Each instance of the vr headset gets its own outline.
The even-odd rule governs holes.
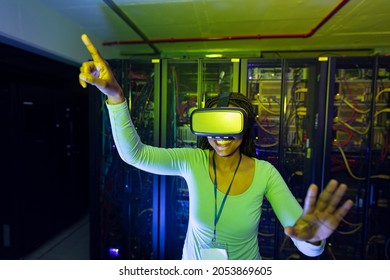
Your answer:
[[[198,136],[203,136],[215,138],[219,138],[238,137],[243,135],[246,130],[248,119],[246,111],[241,108],[237,108],[227,107],[228,105],[231,93],[224,93],[226,94],[221,94],[216,108],[203,108],[194,110],[191,115],[190,120],[190,126],[192,133]]]

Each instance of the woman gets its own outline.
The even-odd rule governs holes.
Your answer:
[[[140,169],[157,174],[181,176],[185,178],[188,186],[190,199],[189,224],[183,251],[182,259],[261,259],[257,238],[257,234],[261,212],[261,205],[265,194],[285,231],[286,235],[290,236],[299,250],[309,256],[318,256],[323,252],[326,237],[330,236],[354,203],[348,200],[338,207],[347,187],[332,179],[316,201],[318,189],[316,185],[311,185],[308,190],[303,209],[292,195],[281,176],[270,163],[256,159],[251,148],[252,143],[248,132],[242,136],[225,139],[213,138],[204,138],[200,148],[179,148],[167,149],[148,146],[141,142],[132,123],[128,106],[122,90],[116,80],[109,67],[86,35],[82,35],[82,39],[94,60],[83,63],[80,69],[79,79],[82,86],[93,85],[107,96],[107,104],[114,138],[119,154],[124,161]],[[250,117],[252,109],[249,100],[239,94],[232,94],[228,106],[243,108]],[[206,105],[212,108],[217,100],[210,100]]]

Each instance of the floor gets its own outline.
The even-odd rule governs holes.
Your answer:
[[[89,215],[86,215],[80,219],[80,220],[57,236],[48,241],[35,251],[28,255],[21,259],[34,260],[86,260],[90,259],[89,248]]]

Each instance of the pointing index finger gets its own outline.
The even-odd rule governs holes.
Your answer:
[[[90,53],[92,57],[95,62],[99,62],[103,61],[103,59],[99,52],[93,44],[89,38],[86,34],[83,34],[81,37],[82,40],[86,47]]]

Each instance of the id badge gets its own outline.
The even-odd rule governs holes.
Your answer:
[[[216,242],[211,242],[206,244],[202,244],[200,249],[201,257],[202,260],[228,260],[227,245],[228,244]]]

